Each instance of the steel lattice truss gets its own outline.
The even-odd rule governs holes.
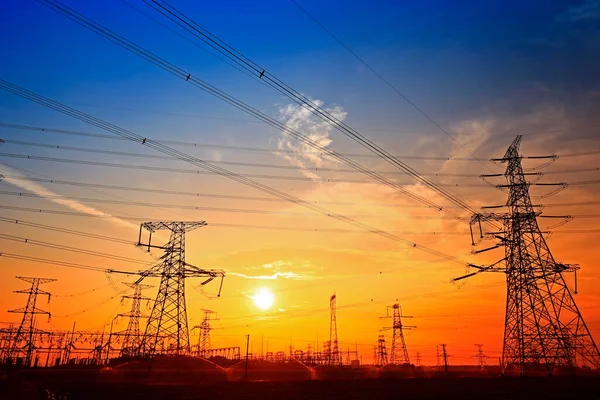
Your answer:
[[[502,223],[503,229],[489,234],[498,240],[498,245],[478,252],[500,247],[505,249],[505,258],[489,266],[474,266],[478,271],[456,279],[460,279],[487,271],[502,272],[506,274],[507,296],[502,362],[504,369],[517,367],[519,374],[523,375],[534,369],[542,367],[551,375],[556,367],[571,367],[584,364],[600,369],[600,354],[563,277],[564,272],[575,271],[580,267],[556,262],[537,223],[537,218],[541,213],[535,210],[529,195],[529,185],[524,175],[519,152],[521,137],[517,136],[502,159],[496,160],[507,164],[505,175],[508,184],[499,186],[510,189],[507,204],[508,212],[504,214],[476,214],[471,218],[472,225],[487,221],[497,221]]]
[[[34,338],[36,330],[35,316],[40,314],[50,316],[49,312],[36,307],[38,295],[46,295],[49,303],[50,299],[50,293],[39,288],[39,285],[55,281],[57,279],[44,278],[22,277],[16,277],[32,285],[28,290],[18,290],[14,293],[28,294],[28,299],[25,307],[8,311],[11,313],[23,313],[23,318],[13,338],[7,354],[7,359],[23,358],[25,366],[30,366],[35,348],[35,342]]]
[[[330,327],[329,354],[329,364],[334,365],[341,365],[342,363],[341,355],[339,351],[338,333],[337,328],[336,305],[336,294],[334,293],[330,298]]]
[[[151,356],[159,354],[190,354],[190,346],[185,294],[185,279],[189,277],[208,277],[202,284],[203,285],[218,277],[224,278],[224,272],[219,270],[204,270],[185,262],[185,233],[207,225],[205,221],[193,222],[149,222],[141,224],[139,245],[141,245],[141,236],[142,228],[150,232],[149,248],[153,247],[162,249],[164,253],[157,265],[144,272],[137,283],[146,277],[152,276],[161,278],[159,289],[143,336],[141,348],[144,355]],[[150,242],[152,233],[159,230],[170,230],[170,238],[167,244],[160,246],[152,246]]]
[[[152,286],[139,283],[132,283],[127,285],[134,289],[134,294],[130,296],[122,296],[122,299],[132,299],[132,305],[129,313],[121,314],[117,316],[128,318],[128,325],[126,330],[123,334],[123,341],[121,349],[121,354],[124,356],[136,356],[140,354],[142,341],[142,337],[140,333],[140,319],[148,317],[141,314],[141,301],[146,300],[148,301],[152,299],[142,296],[142,290],[145,289],[153,287]]]
[[[410,364],[409,354],[406,345],[403,331],[404,329],[401,318],[401,310],[399,304],[395,304],[392,306],[393,310],[393,327],[392,325],[393,333],[392,344],[390,358],[390,363],[395,364]]]

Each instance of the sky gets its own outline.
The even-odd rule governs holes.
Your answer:
[[[419,352],[425,363],[435,364],[435,344],[446,343],[453,363],[472,363],[478,342],[493,361],[500,355],[506,288],[502,274],[481,274],[457,285],[450,280],[465,273],[465,262],[485,264],[503,257],[500,251],[474,256],[467,224],[458,223],[359,173],[154,66],[35,1],[0,3],[0,78],[146,137],[180,142],[174,148],[239,173],[284,192],[354,218],[377,229],[393,231],[406,240],[461,259],[457,264],[368,232],[346,232],[357,229],[219,176],[198,173],[197,167],[123,140],[14,128],[7,124],[108,135],[105,131],[0,90],[0,135],[1,217],[135,241],[141,220],[207,220],[208,226],[187,234],[187,261],[200,267],[223,269],[227,274],[220,299],[215,298],[219,286],[187,282],[189,326],[200,324],[202,308],[217,311],[212,338],[213,347],[242,346],[250,333],[252,352],[321,346],[329,331],[329,295],[337,293],[339,335],[342,349],[357,346],[366,363],[371,361],[372,347],[385,323],[386,307],[399,302],[415,327],[405,337],[412,358]],[[557,261],[579,264],[577,302],[593,334],[600,336],[598,243],[600,228],[594,206],[598,196],[598,174],[600,83],[600,1],[519,2],[515,1],[324,2],[305,0],[296,1],[366,63],[362,63],[290,1],[171,1],[172,5],[221,39],[428,178],[444,186],[473,208],[505,203],[506,195],[478,175],[503,172],[503,164],[476,160],[502,156],[516,135],[523,134],[523,155],[560,155],[544,172],[541,182],[569,182],[569,188],[549,197],[554,188],[532,187],[533,200],[547,215],[575,215],[568,224],[553,228],[560,219],[539,219]],[[209,53],[206,47],[139,0],[65,3],[79,12],[334,151],[357,155],[352,159],[450,210],[450,203],[383,161],[365,156],[369,152],[332,127]],[[74,320],[81,329],[105,329],[117,314],[128,312],[129,302],[120,300],[129,277],[0,257],[0,322],[19,322],[18,315],[4,311],[24,306],[25,297],[11,292],[28,286],[14,276],[39,276],[59,279],[44,286],[52,292],[51,321],[39,320],[48,329],[70,329]],[[135,263],[0,238],[0,252],[130,271],[150,266],[161,253],[148,254],[129,244],[0,222],[3,234],[124,257]],[[251,298],[263,288],[274,293],[274,304],[267,310],[260,310]],[[545,161],[524,159],[525,168],[535,169]],[[152,281],[146,295],[154,297],[159,282]],[[445,133],[410,104],[406,98],[443,129]],[[33,209],[51,210],[60,214],[34,213]],[[50,178],[78,184],[49,183]],[[371,67],[402,95],[378,78]],[[122,317],[115,329],[127,328]],[[243,151],[239,147],[259,148],[263,151]]]

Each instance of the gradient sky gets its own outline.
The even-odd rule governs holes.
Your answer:
[[[405,159],[422,174],[443,174],[430,179],[444,184],[473,207],[504,203],[506,195],[477,178],[480,173],[502,172],[502,165],[452,159],[502,156],[516,134],[525,134],[522,151],[525,155],[568,154],[600,150],[600,76],[600,1],[385,2],[298,1],[302,6],[466,147],[468,152],[438,130],[289,1],[172,1],[174,6],[294,88],[316,100],[390,152],[403,156],[450,157],[448,162]],[[210,226],[188,235],[188,261],[203,268],[221,268],[228,272],[221,300],[212,299],[217,287],[209,284],[203,293],[194,281],[187,284],[190,325],[200,323],[200,307],[218,311],[212,346],[242,345],[244,334],[252,334],[252,352],[260,351],[259,337],[264,337],[270,351],[300,348],[328,339],[328,298],[334,290],[338,296],[338,328],[342,348],[357,346],[368,363],[387,307],[397,300],[418,327],[406,335],[411,357],[420,352],[425,363],[435,363],[435,344],[447,342],[453,363],[472,363],[476,342],[495,360],[501,348],[505,288],[502,274],[479,275],[459,287],[448,282],[466,268],[367,233],[333,233],[225,228],[209,224],[241,224],[310,229],[351,229],[287,203],[200,198],[42,184],[17,186],[5,180],[2,184],[1,205],[71,211],[86,206],[112,215],[157,220],[206,220]],[[210,144],[297,149],[295,156],[183,146],[176,148],[207,160],[348,169],[305,149],[272,128],[172,76],[36,2],[28,1],[0,3],[0,77],[147,137]],[[0,174],[167,190],[262,197],[267,195],[215,176],[89,166],[9,158],[5,153],[186,169],[198,169],[182,162],[28,146],[13,141],[156,154],[130,142],[1,128]],[[377,228],[398,232],[403,237],[470,262],[485,263],[501,258],[501,253],[472,256],[468,226],[443,218],[385,187],[371,183],[325,182],[309,179],[368,180],[359,174],[224,165],[234,172],[283,176],[259,181],[304,199],[348,203],[325,206],[333,211],[352,215]],[[133,9],[131,5],[174,29],[142,1],[64,2],[76,10],[281,121],[290,124],[338,152],[365,153],[355,143],[211,55]],[[128,307],[102,274],[1,258],[0,300],[3,322],[19,320],[3,310],[21,307],[25,298],[9,292],[24,287],[14,275],[54,277],[60,280],[47,286],[54,296],[49,306],[55,317],[44,327],[70,328],[74,319],[81,329],[101,329]],[[539,198],[552,189],[532,189],[535,204],[544,203],[547,215],[586,215],[556,229],[548,240],[557,261],[580,264],[578,303],[595,337],[600,336],[598,243],[600,226],[594,206],[559,206],[563,203],[598,201],[598,184],[574,185],[553,197]],[[99,133],[106,132],[4,92],[0,92],[0,122]],[[0,210],[0,216],[136,240],[136,224],[101,219]],[[2,233],[130,257],[151,263],[152,257],[129,245],[122,245],[2,223]],[[0,251],[135,271],[140,266],[0,239]],[[194,211],[80,201],[76,204],[8,195],[6,191],[42,193],[83,198],[240,209],[245,212]],[[578,182],[598,179],[598,171],[564,174],[564,170],[598,168],[597,155],[562,157],[546,169],[545,182]],[[249,297],[263,286],[275,292],[276,304],[266,313],[256,308]],[[403,175],[385,175],[442,205],[448,204]],[[362,157],[358,161],[377,171],[394,172],[389,165]],[[247,213],[250,208],[281,214]],[[543,229],[558,221],[540,220]],[[117,284],[128,279],[112,276]],[[526,161],[531,168],[542,162]]]

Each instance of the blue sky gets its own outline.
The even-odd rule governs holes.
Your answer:
[[[507,2],[347,2],[305,2],[299,3],[409,97],[447,127],[458,121],[491,113],[509,113],[548,102],[585,103],[585,92],[598,87],[597,67],[599,62],[598,3],[593,1]],[[74,103],[120,107],[135,103],[137,108],[204,115],[209,114],[244,120],[249,118],[170,77],[165,73],[59,15],[34,1],[3,3],[1,21],[2,51],[8,61],[0,64],[0,75],[53,98]],[[294,6],[288,1],[233,1],[183,2],[172,3],[201,24],[299,90],[325,102],[344,106],[349,113],[349,121],[363,128],[431,130],[431,126]],[[279,99],[234,70],[120,2],[66,2],[82,13],[250,103],[272,113]],[[132,122],[142,129],[157,125],[139,120],[142,115],[86,108],[124,122]],[[2,95],[0,104],[10,108],[16,101],[12,96]],[[157,19],[161,17],[142,3],[131,3]],[[223,129],[223,123],[203,120],[210,128]],[[512,101],[514,110],[503,106],[502,101]]]

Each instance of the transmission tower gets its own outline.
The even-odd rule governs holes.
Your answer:
[[[420,367],[421,365],[422,358],[421,357],[420,352],[417,352],[416,355],[416,366]]]
[[[533,183],[527,181],[521,163],[523,157],[518,153],[522,136],[517,136],[502,158],[493,160],[507,164],[505,175],[507,183],[496,187],[509,190],[506,214],[495,213],[475,214],[471,219],[472,226],[478,223],[481,238],[485,237],[480,223],[488,221],[497,221],[502,223],[500,230],[486,234],[499,241],[497,245],[475,252],[479,253],[500,247],[504,248],[505,258],[488,266],[468,265],[477,271],[455,279],[463,279],[482,272],[501,272],[506,274],[507,296],[502,363],[503,372],[509,367],[516,367],[520,375],[526,375],[528,371],[542,367],[551,375],[556,365],[571,368],[576,365],[576,357],[600,369],[600,353],[564,279],[563,273],[576,270],[580,267],[556,262],[537,223],[537,219],[541,214],[530,201],[529,188]],[[543,156],[534,158],[551,158],[556,156]]]
[[[341,355],[339,351],[338,334],[337,330],[336,313],[336,294],[334,293],[330,298],[330,341],[329,364],[334,365],[341,365],[342,363]]]
[[[446,348],[446,344],[441,344],[439,345],[441,348],[441,353],[444,369],[445,373],[448,374],[448,359],[450,356],[447,352]]]
[[[402,321],[402,317],[407,318],[412,318],[412,316],[403,316],[402,314],[401,307],[397,303],[392,306],[388,306],[386,309],[386,316],[380,318],[393,318],[393,323],[391,327],[382,328],[382,330],[393,330],[391,354],[390,355],[390,364],[402,365],[403,364],[410,364],[409,354],[406,345],[403,331],[415,328],[415,326],[403,326]],[[393,311],[392,315],[388,312],[391,308]]]
[[[142,290],[150,288],[153,286],[139,283],[127,283],[126,285],[134,289],[134,294],[122,296],[122,301],[126,299],[132,299],[131,312],[117,315],[120,317],[128,317],[128,325],[123,337],[123,343],[121,349],[121,356],[139,356],[141,349],[142,339],[140,331],[140,318],[147,318],[147,316],[141,314],[141,301],[144,300],[150,301],[150,298],[142,296]]]
[[[475,344],[475,345],[478,349],[477,353],[473,356],[478,359],[478,363],[480,370],[484,370],[486,363],[487,358],[488,358],[483,351],[483,344]]]
[[[215,311],[210,310],[206,309],[202,309],[203,313],[204,313],[202,321],[200,325],[195,325],[192,329],[199,329],[198,348],[198,356],[205,358],[207,350],[210,350],[211,346],[210,335],[210,331],[213,329],[210,324],[211,320],[217,320],[211,317],[216,314]]]
[[[207,225],[205,221],[195,221],[193,222],[148,222],[141,224],[138,245],[149,248],[157,248],[163,250],[164,254],[160,259],[160,263],[143,272],[136,283],[140,283],[144,278],[149,276],[161,278],[158,292],[143,336],[141,349],[143,354],[151,356],[161,354],[181,355],[190,353],[190,346],[185,294],[185,279],[191,277],[204,277],[208,278],[200,284],[204,285],[216,278],[221,276],[221,286],[219,290],[219,296],[222,287],[224,272],[219,270],[204,270],[185,262],[185,233]],[[160,246],[151,245],[152,233],[161,230],[170,230],[170,238],[167,244]],[[147,244],[142,244],[142,229],[149,230],[149,239]]]
[[[10,346],[8,353],[8,358],[12,360],[17,357],[24,356],[24,366],[30,366],[35,348],[36,315],[47,315],[50,317],[50,312],[40,309],[36,307],[38,295],[46,295],[49,304],[51,293],[38,288],[40,285],[55,281],[57,279],[29,277],[20,277],[15,277],[31,284],[29,289],[13,291],[16,293],[28,294],[28,299],[25,307],[11,310],[7,312],[23,314],[23,317]]]
[[[384,335],[379,335],[377,343],[377,357],[376,366],[382,367],[388,365],[388,357],[386,347],[386,341]]]

